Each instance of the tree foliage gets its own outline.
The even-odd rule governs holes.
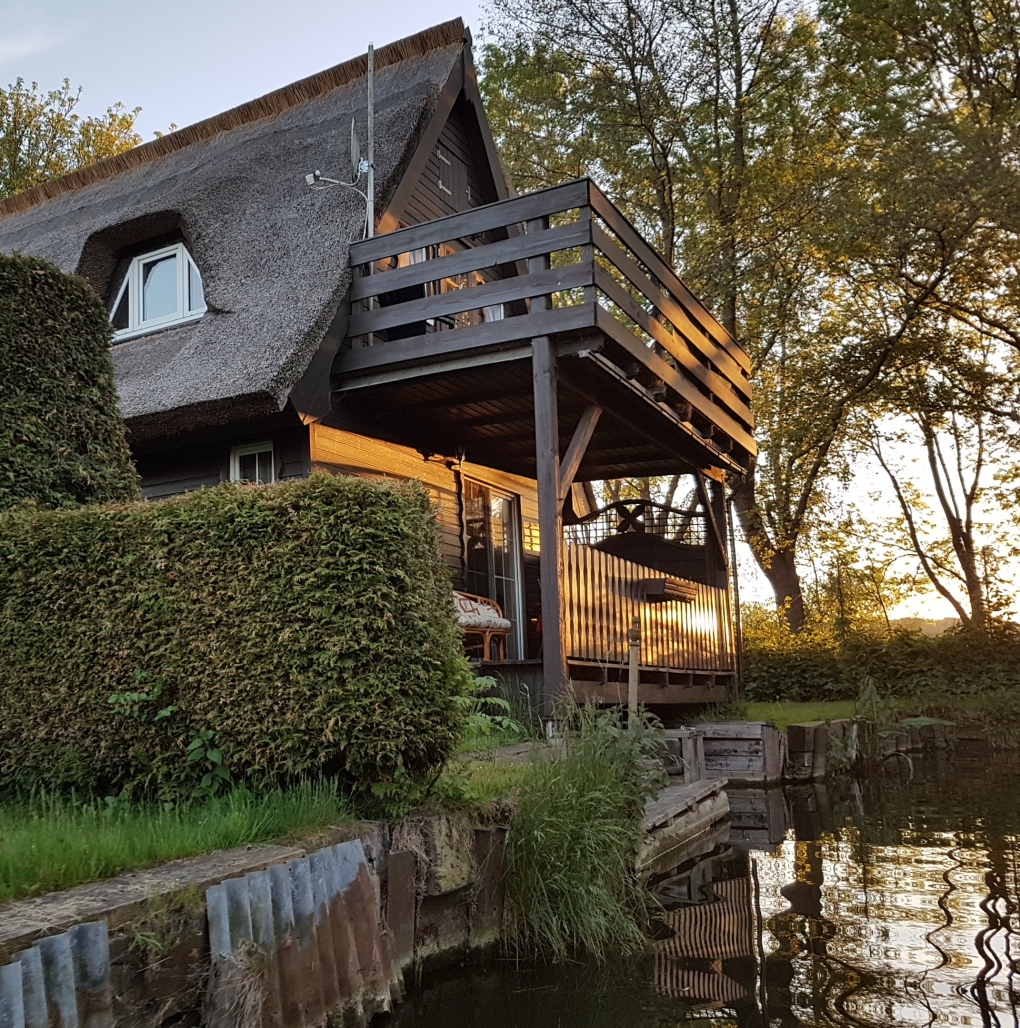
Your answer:
[[[65,79],[59,89],[45,91],[35,82],[29,84],[19,77],[15,83],[0,91],[0,199],[136,146],[143,140],[135,130],[135,121],[142,108],[130,109],[120,102],[109,107],[104,115],[84,117],[76,112],[83,91]]]
[[[815,7],[787,0],[493,0],[483,88],[512,173],[526,186],[546,185],[578,174],[592,174],[675,265],[752,355],[759,457],[753,475],[733,484],[733,500],[750,548],[794,630],[806,623],[802,574],[810,537],[832,521],[828,507],[855,480],[860,440],[852,431],[862,413],[888,418],[893,397],[907,395],[893,383],[918,379],[950,364],[959,332],[999,346],[1017,347],[1020,303],[1014,255],[1020,208],[1017,55],[1020,13],[1013,0],[828,0]]]

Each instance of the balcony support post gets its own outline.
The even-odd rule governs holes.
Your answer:
[[[564,563],[562,504],[560,497],[560,472],[556,362],[554,346],[549,337],[537,337],[532,344],[532,360],[540,540],[540,578],[542,621],[543,682],[541,713],[544,718],[551,718],[556,700],[568,684],[562,587]]]

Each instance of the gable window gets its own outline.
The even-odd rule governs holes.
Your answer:
[[[178,243],[132,258],[112,307],[112,321],[117,341],[161,327],[197,319],[205,313],[206,307],[200,272],[183,243]]]
[[[260,484],[269,484],[275,481],[274,451],[272,442],[262,442],[232,447],[230,462],[230,480]]]

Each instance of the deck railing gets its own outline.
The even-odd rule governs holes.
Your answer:
[[[339,366],[346,381],[367,380],[383,369],[442,364],[469,352],[520,350],[522,355],[536,336],[568,337],[607,373],[640,388],[719,453],[721,467],[731,463],[739,471],[753,450],[749,357],[655,251],[590,180],[581,180],[360,241],[350,248],[354,277],[351,288],[350,346]]]
[[[679,545],[704,546],[707,540],[704,511],[680,509],[644,499],[617,501],[594,512],[579,523],[565,526],[564,531],[566,540],[593,546],[615,534],[645,534]]]
[[[627,634],[635,617],[639,619],[642,633],[640,662],[642,666],[677,671],[734,673],[736,664],[727,590],[677,579],[578,543],[565,544],[564,603],[566,627],[565,650],[570,659],[618,666],[628,661]],[[690,599],[668,599],[670,593],[685,593]]]

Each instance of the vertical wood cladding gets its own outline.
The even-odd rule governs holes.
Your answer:
[[[430,151],[426,167],[404,209],[399,215],[404,224],[415,224],[429,221],[496,201],[498,197],[486,158],[479,128],[468,104],[462,98],[456,103],[435,147]]]

